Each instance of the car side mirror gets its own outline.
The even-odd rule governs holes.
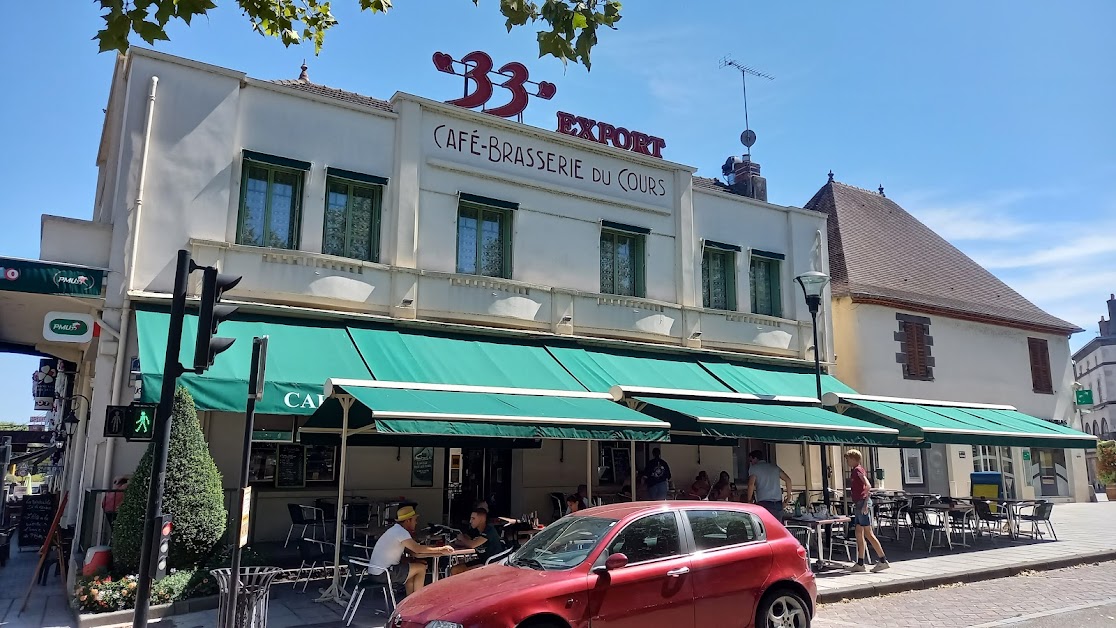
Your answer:
[[[604,565],[604,569],[607,571],[612,571],[621,569],[628,564],[628,557],[622,553],[614,553],[607,558]]]

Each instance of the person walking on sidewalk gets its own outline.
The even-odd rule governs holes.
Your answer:
[[[879,558],[871,572],[878,572],[889,568],[890,566],[883,549],[873,530],[871,518],[871,504],[870,493],[871,485],[864,468],[861,464],[863,457],[859,450],[851,449],[845,453],[845,460],[850,470],[849,485],[852,499],[854,503],[853,510],[857,548],[857,563],[851,568],[852,572],[865,572],[866,568],[864,563],[867,552],[867,545],[870,544]]]

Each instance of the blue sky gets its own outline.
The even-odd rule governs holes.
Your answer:
[[[1116,119],[1116,42],[1109,29],[1116,20],[1116,3],[1104,0],[1051,3],[1013,1],[908,3],[895,1],[771,3],[737,0],[684,3],[649,0],[627,2],[619,31],[601,33],[592,71],[537,56],[533,30],[507,34],[495,0],[399,0],[389,15],[358,14],[356,0],[333,0],[341,24],[330,33],[321,56],[253,34],[231,0],[218,0],[219,9],[206,19],[172,29],[158,50],[240,70],[262,79],[296,78],[304,57],[312,81],[383,98],[399,90],[442,100],[459,96],[460,82],[435,71],[429,58],[437,50],[459,57],[475,49],[488,51],[498,63],[524,61],[535,80],[550,80],[559,88],[552,102],[533,101],[524,122],[552,130],[559,109],[666,138],[665,158],[699,167],[701,175],[718,176],[721,162],[742,150],[737,138],[744,125],[739,74],[717,66],[726,54],[775,76],[776,81],[749,81],[750,124],[760,137],[752,153],[763,166],[773,203],[805,204],[833,169],[839,181],[872,189],[883,183],[888,195],[1040,306],[1089,330],[1074,337],[1075,348],[1093,336],[1108,293],[1116,291],[1116,192],[1109,183],[1116,178]],[[7,150],[0,152],[0,168],[7,183],[0,197],[0,256],[37,258],[41,213],[90,218],[96,176],[95,159],[113,61],[90,40],[101,23],[95,2],[44,1],[38,28],[12,28],[0,42],[6,89],[0,104]],[[0,355],[0,420],[25,420],[32,413],[29,382],[35,359]]]

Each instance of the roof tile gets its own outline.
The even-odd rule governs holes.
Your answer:
[[[330,87],[302,80],[276,80],[271,83],[314,94],[320,96],[358,105],[390,112],[393,111],[391,104],[386,101],[343,90]]]

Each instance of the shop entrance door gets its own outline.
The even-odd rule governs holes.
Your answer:
[[[1065,451],[1060,449],[1040,449],[1036,448],[1031,451],[1038,456],[1037,472],[1040,495],[1044,497],[1054,497],[1068,494],[1068,490],[1063,493],[1062,484],[1068,486],[1068,482],[1065,477]]]
[[[461,467],[460,490],[450,500],[450,525],[459,528],[467,523],[471,511],[477,502],[484,501],[488,503],[490,516],[508,516],[511,491],[509,474],[512,460],[511,449],[481,448],[461,448]],[[453,457],[447,455],[447,462]],[[451,471],[447,465],[447,474]]]

